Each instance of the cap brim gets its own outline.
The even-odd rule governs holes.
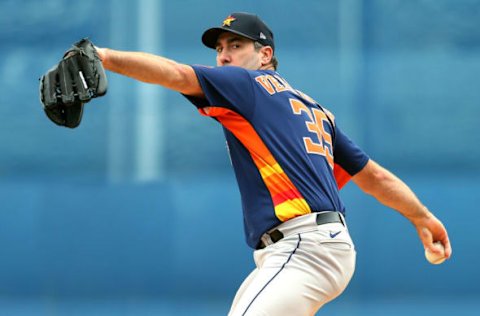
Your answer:
[[[216,27],[215,28],[211,28],[205,31],[202,36],[202,41],[204,45],[215,50],[217,42],[219,35],[224,32],[228,32],[239,35],[252,40],[256,40],[255,39],[241,32],[236,31],[228,28]]]

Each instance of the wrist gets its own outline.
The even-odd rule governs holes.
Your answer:
[[[432,213],[430,212],[426,206],[422,206],[421,209],[414,213],[409,219],[412,223],[413,225],[417,227],[422,226],[427,222],[434,217]]]
[[[104,67],[107,63],[108,49],[106,48],[95,47],[96,53],[97,51],[98,56],[104,65]]]

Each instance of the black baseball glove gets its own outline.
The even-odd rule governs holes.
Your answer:
[[[101,61],[92,42],[87,39],[83,39],[73,45],[65,54],[61,61],[40,78],[40,99],[43,105],[44,110],[49,119],[58,125],[74,128],[80,124],[82,117],[84,104],[88,102],[93,98],[105,95],[107,88],[107,78]]]

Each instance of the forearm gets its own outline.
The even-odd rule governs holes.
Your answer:
[[[202,96],[202,91],[197,78],[192,67],[187,65],[181,64],[169,59],[156,55],[140,52],[132,52],[120,51],[103,48],[96,48],[99,54],[105,68],[113,72],[147,83],[157,84],[176,91],[189,95]]]
[[[410,188],[401,180],[389,171],[370,160],[366,167],[368,170],[362,170],[363,173],[353,177],[353,181],[365,192],[375,197],[378,201],[386,206],[396,210],[416,225],[419,220],[423,220],[431,216],[430,212],[421,202]]]
[[[433,242],[439,241],[444,245],[446,259],[451,256],[452,251],[447,231],[443,225],[420,201],[410,188],[404,182],[387,170],[375,162],[370,160],[364,168],[357,174],[352,179],[364,192],[371,195],[384,205],[396,210],[412,222],[415,227],[424,246],[434,253],[439,251],[434,246]]]

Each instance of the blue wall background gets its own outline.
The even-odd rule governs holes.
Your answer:
[[[447,225],[455,252],[451,261],[436,267],[425,262],[421,245],[412,226],[405,219],[360,192],[352,183],[341,192],[348,207],[348,222],[358,250],[357,271],[347,291],[318,314],[341,315],[413,315],[425,313],[474,315],[479,307],[480,281],[477,239],[480,168],[480,88],[480,0],[402,0],[281,1],[153,1],[84,1],[76,3],[63,0],[25,1],[0,0],[0,228],[0,315],[225,315],[237,287],[253,266],[250,249],[244,243],[239,194],[226,152],[221,128],[212,120],[201,117],[187,101],[178,94],[109,73],[110,86],[107,96],[87,104],[82,125],[73,131],[55,126],[46,119],[38,99],[38,78],[53,65],[73,42],[88,35],[97,45],[125,50],[147,50],[188,64],[215,64],[214,53],[201,45],[200,36],[205,28],[219,24],[231,11],[257,12],[274,29],[281,73],[293,84],[334,112],[341,127],[375,159],[400,176]]]

